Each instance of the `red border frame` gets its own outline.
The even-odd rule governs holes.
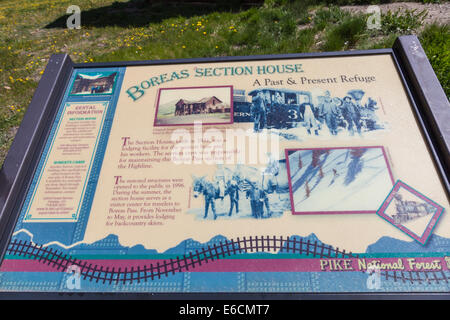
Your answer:
[[[383,146],[361,146],[353,147],[349,147],[340,147],[318,148],[289,148],[285,149],[285,154],[287,171],[288,177],[289,191],[291,206],[291,211],[293,215],[312,215],[335,214],[376,214],[378,210],[369,210],[337,211],[295,211],[294,201],[293,196],[291,176],[289,160],[288,152],[292,151],[307,150],[322,150],[345,149],[358,149],[379,148],[381,149],[384,157],[392,184],[394,186],[394,180],[390,165],[384,148]]]
[[[177,126],[191,126],[195,123],[172,124],[157,124],[157,118],[159,107],[161,92],[163,90],[167,90],[190,89],[194,89],[217,88],[230,88],[230,121],[228,122],[202,123],[202,125],[229,125],[234,123],[234,119],[233,96],[233,85],[225,85],[221,86],[205,86],[183,87],[160,88],[159,87],[158,93],[156,107],[154,122],[154,127]]]

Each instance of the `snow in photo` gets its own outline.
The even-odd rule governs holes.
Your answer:
[[[393,181],[390,169],[384,151],[382,147],[345,147],[343,148],[294,149],[287,149],[286,154],[292,209],[293,214],[358,213],[375,213],[393,186]]]

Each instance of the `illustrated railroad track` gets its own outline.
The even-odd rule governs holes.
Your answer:
[[[316,241],[305,240],[301,238],[277,236],[252,236],[221,241],[217,244],[207,246],[184,255],[152,264],[127,268],[111,268],[96,264],[89,263],[84,260],[76,259],[62,252],[26,241],[18,240],[13,240],[8,246],[6,253],[10,255],[24,256],[48,265],[59,271],[65,272],[69,268],[75,266],[79,268],[81,277],[86,280],[112,284],[129,284],[158,279],[180,272],[187,272],[206,264],[237,254],[277,251],[283,253],[301,254],[317,258],[328,258],[332,259],[347,258],[358,258],[358,256],[344,250],[320,243]],[[443,271],[437,272],[433,271],[407,272],[393,271],[380,271],[381,276],[387,280],[392,279],[396,282],[398,281],[414,283],[418,282],[437,283],[444,281],[448,283],[450,275],[446,275]]]
[[[386,281],[392,279],[396,282],[401,281],[404,283],[408,283],[412,284],[417,283],[421,284],[424,283],[431,284],[433,283],[438,284],[442,281],[448,284],[450,279],[450,274],[448,275],[442,270],[438,271],[381,271],[380,274]]]

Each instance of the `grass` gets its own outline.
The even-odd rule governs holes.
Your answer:
[[[421,34],[419,39],[438,78],[448,97],[450,94],[450,39],[449,25],[441,26],[434,24],[427,26]]]
[[[354,17],[348,16],[350,17],[346,17],[335,26],[329,30],[326,34],[326,41],[322,47],[322,51],[336,51],[350,49],[354,47],[358,43],[361,38],[365,37],[366,24],[366,20],[364,16],[358,16]]]
[[[73,4],[73,0],[0,0],[0,165],[3,160],[48,60],[53,53],[68,53],[75,62],[99,62],[110,61],[244,55],[346,50],[391,47],[396,36],[407,33],[418,33],[433,66],[448,96],[450,95],[449,72],[449,37],[448,26],[431,25],[419,31],[426,12],[392,12],[382,16],[382,29],[377,31],[367,30],[365,26],[367,15],[347,13],[336,6],[325,6],[326,1],[312,0],[297,1],[279,0],[268,0],[255,7],[242,5],[241,1],[231,0],[201,5],[157,3],[150,6],[143,0],[78,0],[77,4],[82,10],[82,28],[78,30],[69,30],[65,27],[67,6]],[[366,3],[382,3],[387,1],[340,0],[342,5]]]

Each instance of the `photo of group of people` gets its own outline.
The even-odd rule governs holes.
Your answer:
[[[204,202],[203,208],[195,208],[190,211],[196,213],[199,219],[239,219],[243,218],[264,219],[282,216],[283,212],[290,209],[288,188],[285,161],[272,160],[263,168],[243,165],[238,165],[230,167],[225,167],[219,166],[213,177],[209,178],[205,176],[199,177],[193,176],[192,189],[194,198],[203,198]]]
[[[251,98],[251,102],[245,103],[237,103],[235,109],[235,122],[252,121],[254,132],[260,132],[266,129],[280,129],[305,128],[306,135],[325,136],[330,137],[341,135],[356,136],[362,136],[364,132],[384,129],[385,125],[379,119],[377,113],[379,109],[377,101],[371,97],[365,97],[365,92],[360,89],[349,90],[345,96],[332,96],[330,91],[326,90],[319,94],[306,91],[286,89],[258,88],[247,93]],[[243,113],[248,115],[246,119],[242,120]],[[294,134],[299,131],[291,130]]]

